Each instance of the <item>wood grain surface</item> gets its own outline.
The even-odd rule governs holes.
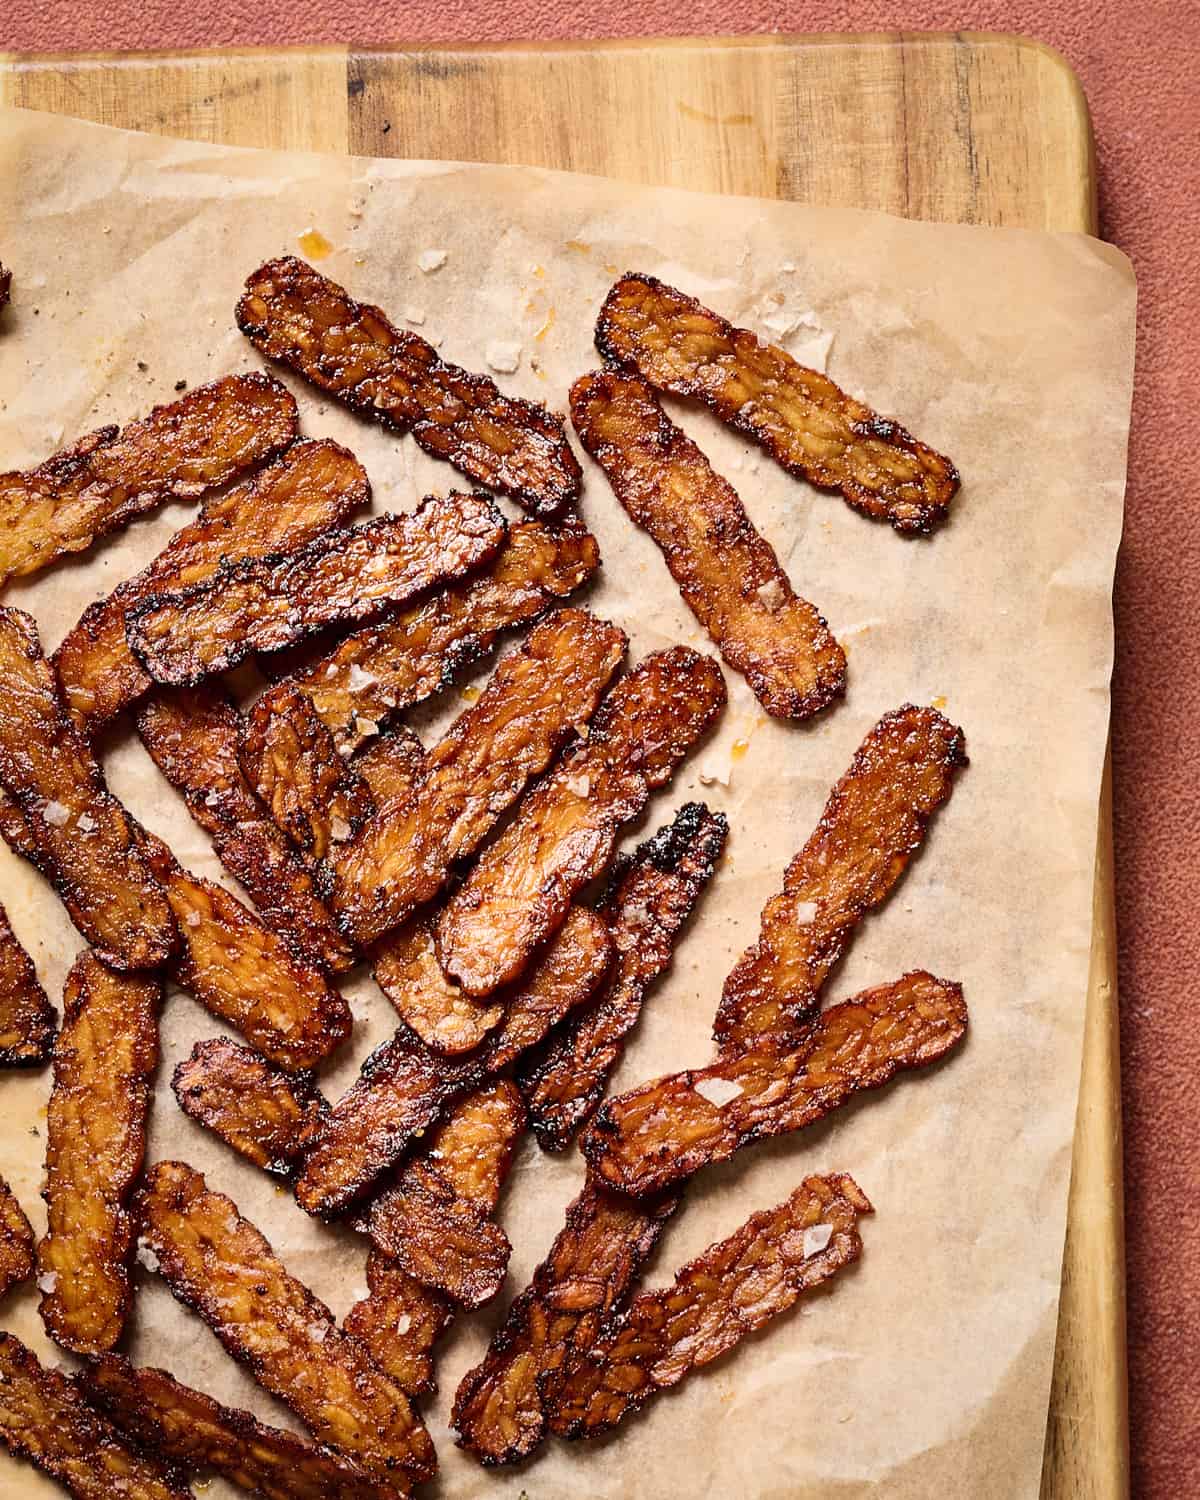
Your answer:
[[[0,102],[63,113],[117,126],[237,145],[526,164],[594,172],[641,182],[879,209],[918,218],[1091,232],[1096,228],[1094,158],[1086,101],[1073,74],[1057,53],[1037,43],[1008,36],[958,34],[677,40],[384,51],[310,51],[0,58]],[[1099,818],[1093,946],[1055,1369],[1047,1433],[1041,1500],[1125,1500],[1128,1494],[1120,1119],[1110,793],[1107,771]]]

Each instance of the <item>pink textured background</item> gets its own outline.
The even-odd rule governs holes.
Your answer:
[[[225,45],[486,40],[813,30],[969,29],[1023,32],[1057,46],[1076,68],[1090,100],[1099,148],[1102,232],[1134,258],[1140,285],[1140,335],[1126,533],[1117,584],[1118,653],[1114,738],[1128,1225],[1130,1367],[1135,1495],[1151,1500],[1182,1500],[1200,1492],[1200,1030],[1200,923],[1194,885],[1200,818],[1196,740],[1200,729],[1200,482],[1196,454],[1200,417],[1200,195],[1194,177],[1200,139],[1200,7],[1192,0],[981,0],[963,9],[937,0],[855,5],[763,0],[638,0],[628,5],[560,0],[427,0],[392,8],[371,0],[207,0],[200,6],[169,0],[6,0],[0,8],[0,50],[40,50],[208,47]]]

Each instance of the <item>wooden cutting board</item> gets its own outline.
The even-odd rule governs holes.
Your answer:
[[[346,50],[0,58],[0,102],[69,114],[120,127],[249,146],[526,164],[599,173],[646,183],[873,208],[925,219],[1096,232],[1094,155],[1087,106],[1077,81],[1061,57],[1040,44],[1008,36],[962,35],[720,39],[355,52]],[[1042,1487],[1042,1500],[1125,1500],[1128,1494],[1120,1125],[1110,798],[1107,773],[1099,818],[1093,950],[1057,1350]]]

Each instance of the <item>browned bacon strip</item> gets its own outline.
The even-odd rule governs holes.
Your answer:
[[[511,495],[534,514],[552,516],[577,498],[582,476],[566,439],[562,418],[538,404],[502,395],[490,379],[444,362],[432,345],[411,331],[398,330],[377,307],[356,303],[343,288],[292,256],[265,263],[249,277],[236,313],[239,327],[266,357],[281,361],[355,411],[401,433],[410,432],[424,450],[448,462],[475,481]]]
[[[14,1286],[26,1280],[32,1275],[34,1267],[34,1235],[29,1222],[18,1200],[5,1180],[0,1177],[0,1300]]]
[[[943,520],[960,481],[953,463],[846,393],[825,376],[800,365],[780,348],[763,344],[750,330],[737,328],[690,297],[648,275],[625,274],[610,290],[596,328],[596,345],[605,358],[637,371],[657,389],[701,400],[732,428],[758,443],[785,469],[824,489],[840,490],[850,505],[873,518],[886,519],[901,533],[925,533]]]
[[[870,1204],[850,1176],[808,1177],[783,1204],[752,1216],[740,1229],[681,1268],[672,1287],[638,1295],[575,1367],[556,1400],[550,1423],[552,1432],[570,1438],[593,1438],[607,1431],[654,1396],[735,1347],[742,1339],[791,1307],[806,1292],[830,1278],[861,1255],[857,1216],[871,1211]]]
[[[577,1128],[595,1111],[623,1049],[624,1038],[637,1022],[648,988],[668,967],[679,934],[719,860],[729,830],[726,818],[692,802],[679,810],[672,822],[639,847],[614,884],[602,910],[612,932],[617,956],[606,988],[597,1002],[565,1021],[521,1067],[520,1082],[537,1138],[545,1150],[565,1150]]]
[[[0,474],[0,583],[15,575],[30,574],[65,556],[90,548],[93,542],[167,500],[193,498],[227,482],[282,450],[297,437],[298,417],[295,400],[277,380],[258,373],[225,377],[197,388],[119,431],[114,425],[97,430],[30,471]]]
[[[329,528],[342,526],[371,497],[366,472],[350,452],[329,440],[296,442],[259,472],[206,503],[196,519],[178,531],[169,544],[145,570],[120,584],[108,597],[89,606],[54,654],[53,661],[70,714],[85,733],[92,734],[151,687],[151,681],[129,649],[125,634],[125,611],[156,593],[184,589],[209,579],[222,563],[270,553],[285,553],[301,547]]]
[[[294,552],[245,559],[219,567],[207,582],[148,596],[126,611],[126,637],[149,677],[168,685],[192,685],[207,676],[230,669],[255,652],[274,652],[334,625],[347,626],[380,616],[427,588],[459,578],[495,555],[504,540],[505,522],[487,496],[455,494],[427,499],[411,514],[381,516],[360,526],[329,531]]]
[[[726,695],[721,671],[714,661],[682,646],[650,655],[615,686],[599,709],[587,741],[577,746],[525,797],[514,820],[485,852],[440,917],[437,936],[439,956],[446,972],[470,995],[487,996],[521,974],[535,949],[557,929],[575,895],[609,863],[620,828],[644,809],[651,791],[667,783],[688,751],[700,740],[724,706]]]
[[[5,909],[0,904],[0,1067],[38,1066],[49,1058],[54,1040],[56,1013],[39,981],[32,961],[14,934]]]

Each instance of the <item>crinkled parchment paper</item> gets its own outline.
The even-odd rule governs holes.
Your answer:
[[[552,1239],[582,1175],[578,1154],[552,1161],[526,1142],[501,1208],[516,1251],[500,1304],[457,1325],[440,1358],[441,1395],[428,1408],[448,1496],[727,1497],[1031,1497],[1037,1494],[1054,1336],[1088,963],[1097,804],[1109,704],[1112,573],[1120,529],[1133,348],[1134,280],[1120,253],[1088,237],[914,223],[873,214],[652,190],[543,171],[254,152],[174,142],[13,110],[0,115],[0,258],[14,269],[14,303],[0,324],[0,466],[29,466],[81,432],[138,414],[176,389],[261,363],[231,318],[243,277],[264,258],[329,243],[319,267],[434,340],[448,358],[481,370],[494,341],[520,345],[520,366],[501,387],[564,408],[570,381],[596,362],[591,329],[606,286],[625,268],[651,271],[790,348],[954,458],[964,478],[950,523],[930,540],[905,540],[796,480],[692,407],[674,412],[737,489],[801,593],[819,605],[850,655],[847,701],[804,727],[769,723],[735,675],[723,724],[629,839],[646,836],[681,801],[701,796],[731,819],[729,853],[623,1062],[620,1085],[710,1058],[709,1028],[723,978],[863,735],[883,712],[908,700],[936,703],[965,728],[972,762],[897,895],[862,930],[828,990],[832,1000],[920,965],[964,983],[972,1021],[967,1045],[942,1066],[899,1082],[803,1134],[748,1151],[701,1178],[655,1259],[653,1281],[817,1170],[850,1170],[875,1203],[860,1266],[596,1446],[551,1444],[519,1472],[486,1473],[455,1448],[444,1423],[454,1386]],[[182,1116],[166,1086],[175,1063],[217,1025],[187,996],[168,1002],[150,1155],[189,1159],[267,1232],[289,1266],[343,1315],[363,1287],[363,1243],[309,1221],[285,1194]],[[631,525],[590,463],[581,510],[603,547],[603,577],[587,602],[630,632],[633,658],[675,640],[707,647],[652,544]],[[5,596],[33,612],[51,649],[88,603],[153,556],[190,513],[176,505]],[[289,1420],[142,1269],[130,1349],[225,1398]],[[369,469],[378,509],[405,508],[456,479],[411,443],[356,420],[288,376],[307,433],[348,442]],[[208,844],[127,731],[105,746],[112,787],[194,870],[220,875]],[[46,885],[3,849],[0,894],[54,996],[81,942]],[[37,1218],[48,1074],[0,1078],[4,1131],[0,1168]],[[324,1083],[336,1095],[395,1019],[367,976],[350,982],[359,1024]],[[3,1321],[48,1354],[28,1289],[2,1309]],[[0,1456],[0,1493],[41,1493],[42,1482]],[[463,699],[454,691],[420,722],[431,733]],[[446,252],[438,270],[418,268],[427,250]]]

